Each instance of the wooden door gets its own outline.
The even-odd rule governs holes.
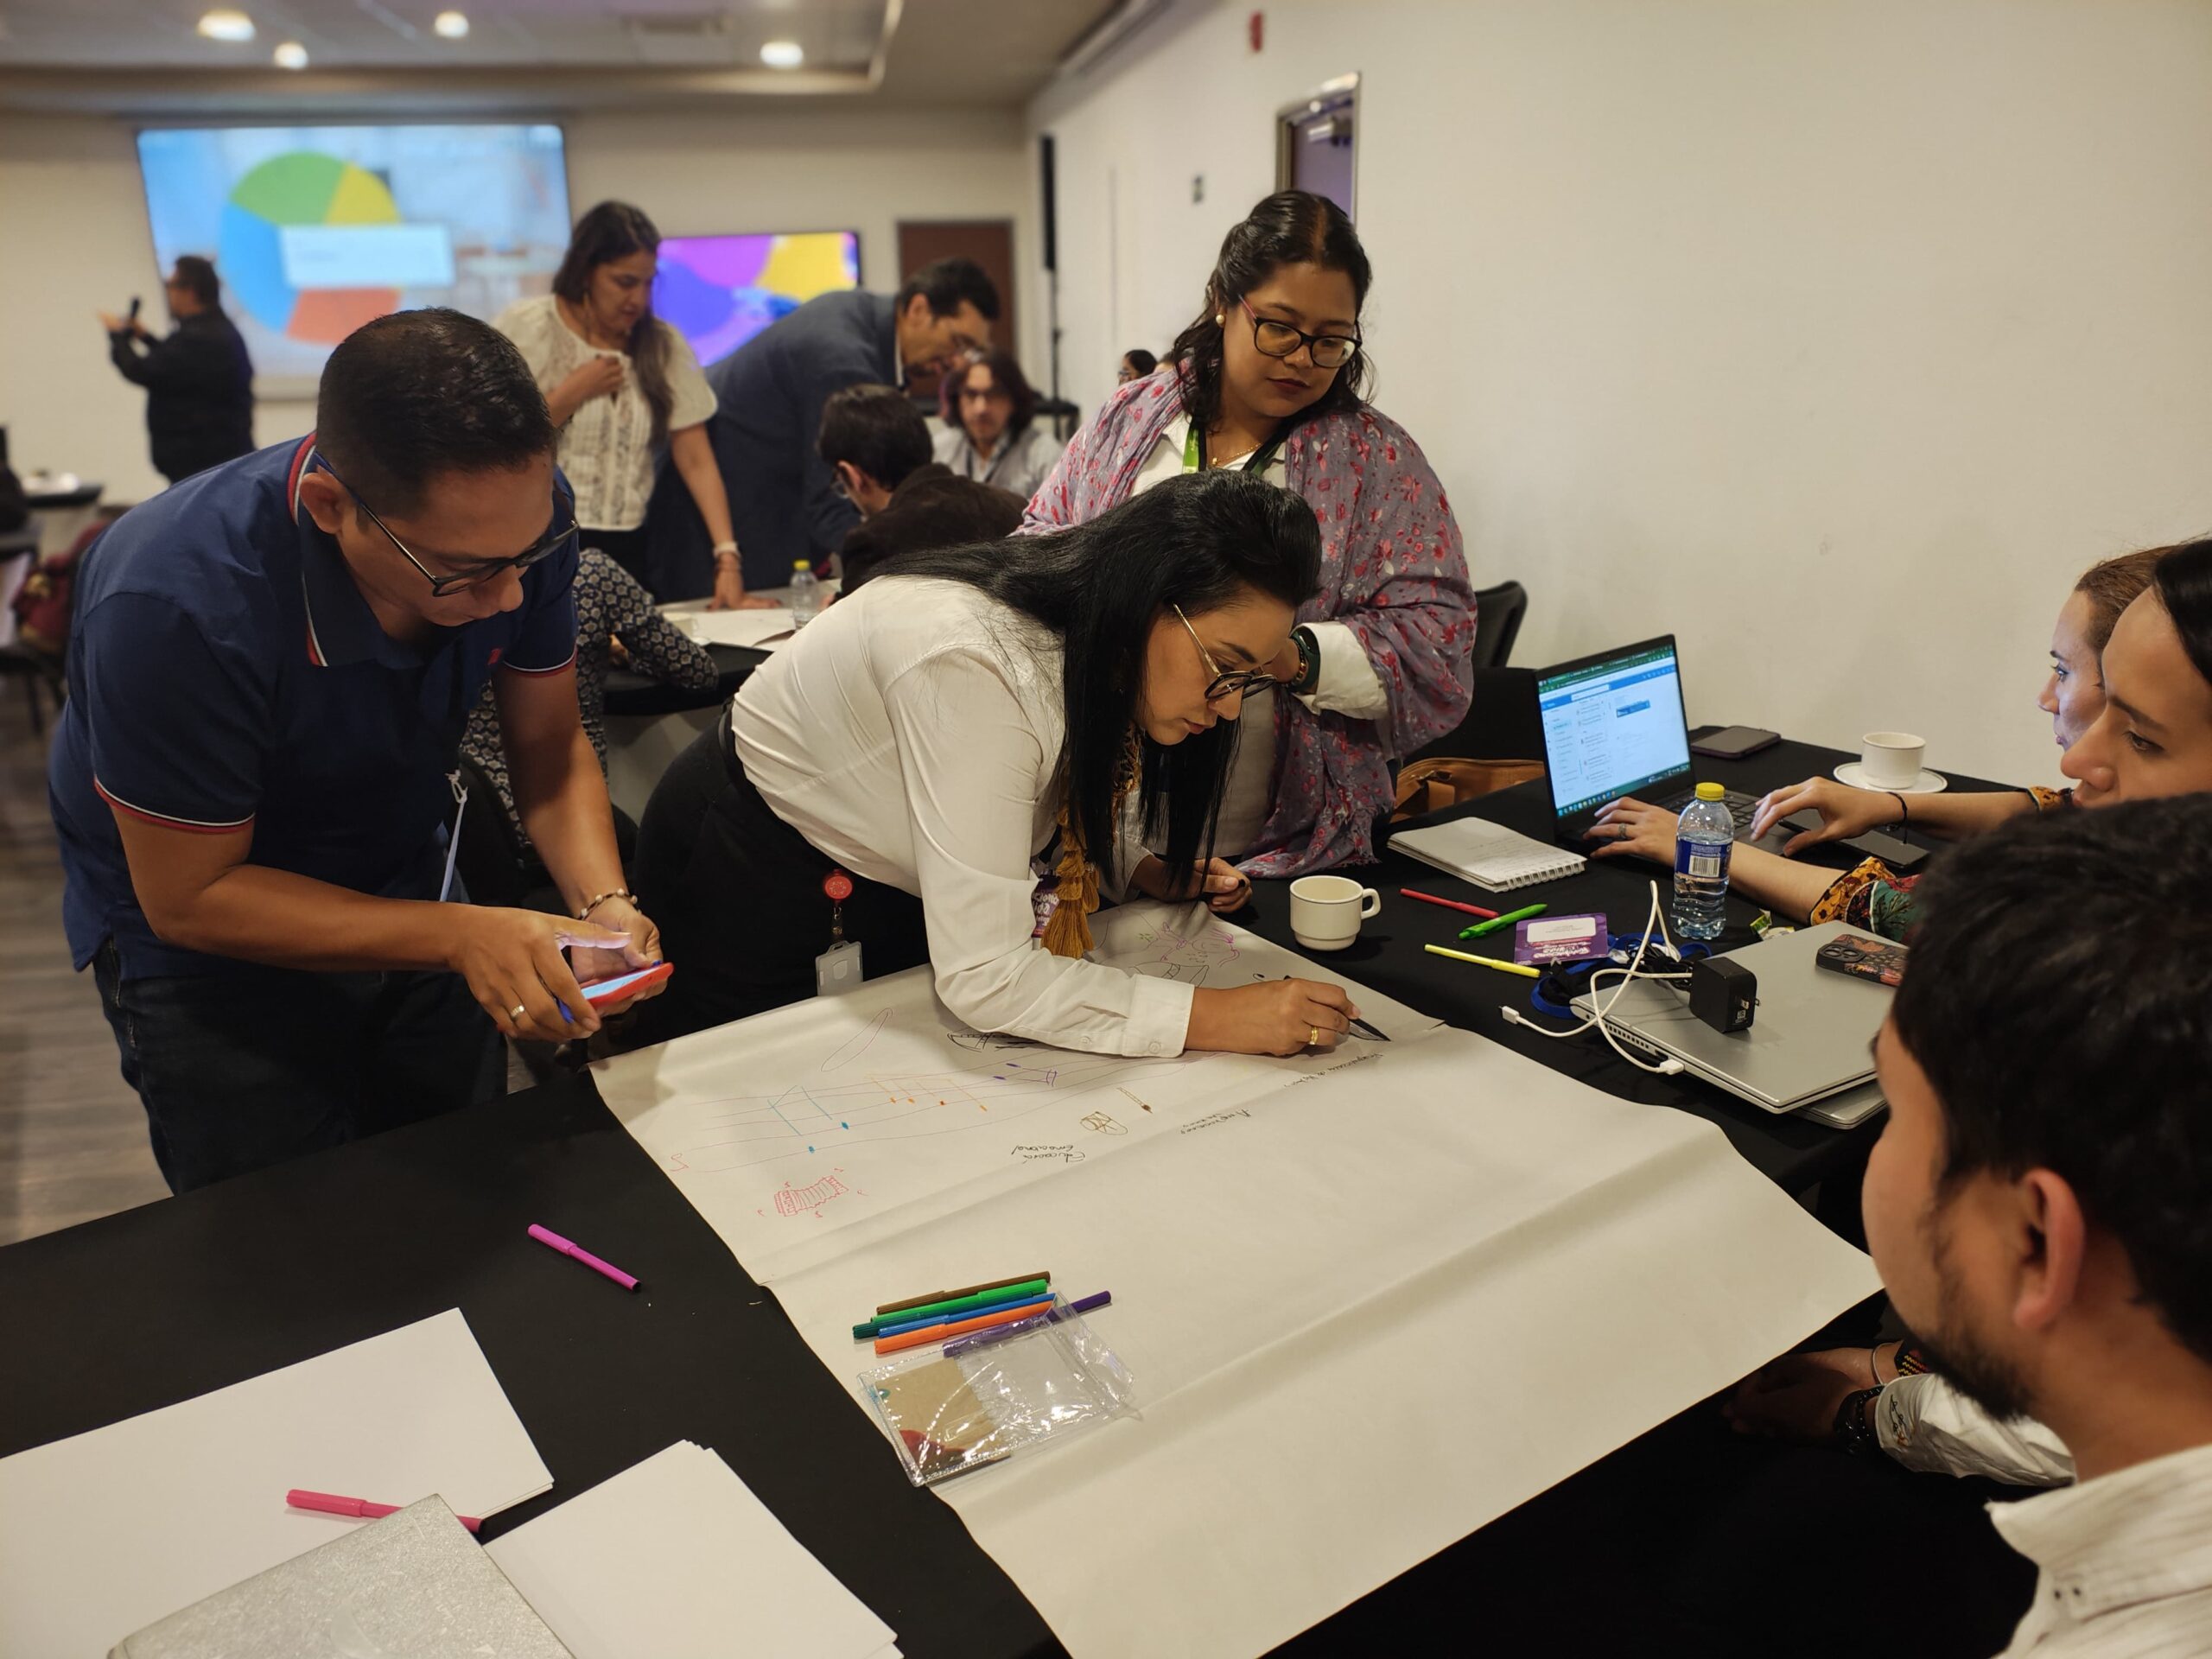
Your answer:
[[[1010,220],[900,222],[898,226],[899,276],[897,286],[926,264],[948,257],[966,257],[979,265],[996,286],[1001,300],[1001,315],[992,326],[993,344],[1020,357],[1014,269],[1013,226]],[[918,399],[926,399],[934,410],[938,393],[937,376],[916,374],[909,389]],[[1029,364],[1021,365],[1034,385],[1040,378]]]

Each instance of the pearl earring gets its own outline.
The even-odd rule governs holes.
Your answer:
[[[1225,326],[1225,318],[1224,314],[1217,313],[1213,320],[1217,327]]]

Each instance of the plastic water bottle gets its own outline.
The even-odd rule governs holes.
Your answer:
[[[1730,862],[1736,830],[1720,784],[1705,782],[1696,786],[1696,799],[1680,815],[1669,923],[1679,939],[1711,940],[1722,932]]]
[[[802,628],[816,617],[822,608],[823,598],[820,583],[813,572],[810,560],[795,561],[790,585],[789,607],[792,611],[794,629]]]

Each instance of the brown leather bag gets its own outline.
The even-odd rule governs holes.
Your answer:
[[[1408,764],[1398,775],[1393,823],[1417,818],[1499,790],[1544,777],[1547,770],[1542,761],[1518,760],[1483,760],[1433,755]]]

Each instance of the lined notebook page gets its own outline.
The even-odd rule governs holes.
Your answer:
[[[1565,877],[1580,872],[1586,861],[1584,856],[1480,817],[1468,817],[1444,823],[1400,832],[1390,838],[1389,846],[1492,892],[1502,892]]]

